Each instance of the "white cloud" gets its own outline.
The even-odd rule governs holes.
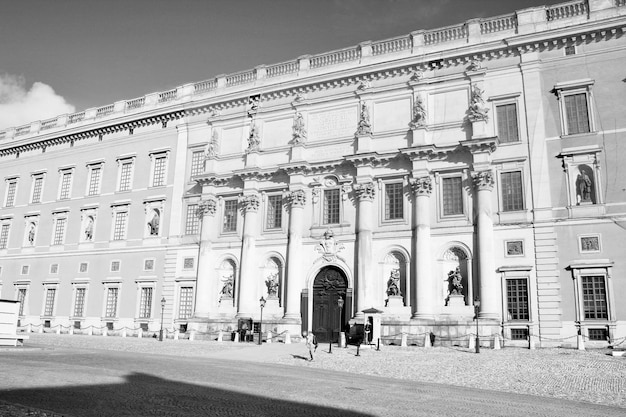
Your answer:
[[[63,97],[55,93],[52,87],[46,84],[39,82],[34,82],[28,91],[23,77],[7,74],[0,74],[0,130],[12,127],[24,125],[34,121],[47,119],[62,114],[75,112],[75,107],[67,102]]]

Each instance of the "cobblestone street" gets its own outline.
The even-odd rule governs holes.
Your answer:
[[[368,347],[361,348],[358,357],[354,345],[344,349],[333,346],[332,354],[328,354],[328,345],[320,345],[312,362],[304,360],[308,352],[303,344],[235,344],[231,342],[181,341],[110,337],[33,334],[23,348],[2,349],[3,380],[0,384],[0,415],[21,416],[56,415],[36,410],[64,411],[59,415],[254,415],[255,407],[243,405],[234,408],[226,406],[238,392],[248,401],[266,404],[266,415],[425,415],[435,412],[441,415],[465,415],[458,408],[467,407],[466,412],[481,410],[481,415],[512,415],[521,402],[530,415],[623,415],[626,407],[626,358],[607,356],[606,351],[583,351],[556,349],[527,350],[523,349],[482,350],[479,355],[462,348],[430,348],[383,346],[380,351]],[[82,392],[85,397],[93,396],[93,405],[101,412],[94,414],[62,406],[68,391]],[[194,404],[207,402],[207,396],[216,399],[205,406],[218,407],[211,410],[194,409]],[[131,391],[137,399],[126,404],[123,400]],[[27,414],[28,407],[33,407],[32,414]]]

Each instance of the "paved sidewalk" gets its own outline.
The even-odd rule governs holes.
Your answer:
[[[247,343],[177,340],[170,339],[160,342],[154,339],[45,334],[32,334],[23,347],[17,349],[92,350],[102,349],[146,354],[169,355],[188,357],[208,357],[220,359],[283,364],[292,366],[317,368],[424,382],[434,382],[444,384],[589,402],[626,408],[626,357],[610,357],[607,350],[582,351],[566,349],[542,349],[532,350],[513,348],[497,350],[481,349],[481,353],[477,354],[465,348],[430,348],[382,346],[380,351],[370,347],[361,347],[358,357],[356,347],[338,348],[335,344],[329,354],[329,344],[319,345],[313,361],[308,361],[308,351],[303,343],[295,343],[287,345],[280,343],[258,345]]]

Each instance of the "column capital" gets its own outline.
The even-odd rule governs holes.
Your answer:
[[[251,194],[247,195],[239,197],[239,202],[243,211],[246,212],[250,211],[257,212],[259,208],[260,204],[260,198],[258,194]]]
[[[473,176],[473,183],[477,190],[486,190],[491,191],[494,186],[494,175],[492,170],[485,170],[479,171],[473,173],[472,178]]]
[[[306,194],[304,190],[296,190],[288,193],[287,197],[289,203],[292,208],[295,207],[303,207],[306,203]]]
[[[217,206],[217,201],[212,197],[202,201],[198,204],[197,213],[198,217],[202,218],[205,215],[211,215],[211,216],[215,215]]]
[[[376,188],[374,182],[368,182],[366,183],[354,184],[354,189],[359,200],[362,201],[366,200],[370,201],[374,199]]]
[[[411,180],[411,188],[413,192],[416,196],[424,195],[429,196],[432,192],[432,180],[430,176],[426,176],[417,178]]]

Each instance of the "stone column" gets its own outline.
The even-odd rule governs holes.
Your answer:
[[[212,243],[211,238],[216,209],[216,199],[210,198],[200,203],[197,212],[200,222],[200,244],[196,285],[196,293],[194,317],[208,318],[209,314],[216,311],[217,307],[217,299],[215,280],[215,272],[211,271],[212,267],[211,250]]]
[[[304,272],[302,268],[302,230],[303,224],[304,208],[306,201],[305,190],[296,190],[289,193],[288,197],[290,208],[287,255],[286,299],[286,304],[284,318],[291,321],[301,322],[300,305],[300,295],[303,284],[302,280]]]
[[[501,303],[500,286],[495,269],[493,246],[493,227],[491,201],[494,183],[493,172],[489,170],[475,172],[473,178],[476,191],[476,199],[477,203],[476,212],[477,236],[478,263],[480,298],[481,303],[480,308],[479,317],[489,319],[498,319],[501,315]]]
[[[412,190],[415,196],[414,212],[415,232],[415,253],[413,257],[414,269],[416,276],[414,291],[414,297],[416,301],[416,309],[413,314],[413,318],[418,319],[434,319],[435,285],[431,272],[432,255],[431,257],[430,226],[430,196],[432,192],[432,179],[428,176],[415,179],[412,183]]]
[[[256,298],[257,294],[257,281],[259,272],[256,267],[256,239],[258,210],[260,203],[260,199],[257,193],[243,196],[240,201],[244,215],[243,241],[242,245],[239,287],[239,300],[237,317],[242,318],[249,318],[253,317],[253,313],[259,309],[259,304]]]
[[[374,208],[375,184],[370,182],[355,185],[355,189],[358,200],[357,248],[357,297],[356,304],[357,316],[362,316],[362,311],[372,306],[370,301],[373,287],[373,277],[375,269],[373,259],[372,246],[373,222],[375,221]]]

